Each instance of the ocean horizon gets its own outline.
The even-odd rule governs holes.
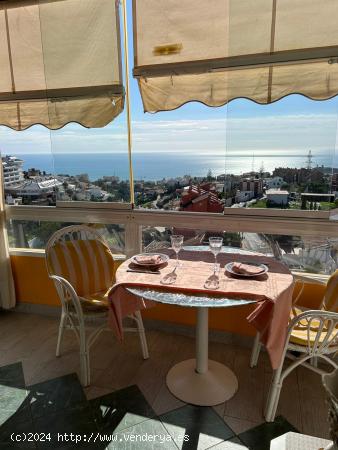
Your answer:
[[[307,163],[306,155],[298,155],[282,154],[275,156],[263,154],[258,156],[240,155],[224,157],[218,154],[185,154],[176,152],[168,153],[134,153],[132,157],[135,180],[147,180],[151,181],[188,175],[195,176],[206,176],[209,170],[216,176],[224,173],[237,175],[254,170],[259,171],[263,165],[265,171],[271,172],[277,167],[288,167],[297,168],[306,167]],[[24,170],[33,168],[57,175],[77,175],[86,173],[92,182],[104,176],[116,176],[123,180],[129,179],[129,170],[128,155],[124,153],[98,153],[92,154],[86,153],[78,154],[74,153],[42,154],[35,153],[27,154],[11,153],[24,161]],[[321,166],[332,167],[333,161],[333,154],[313,154],[312,167]]]

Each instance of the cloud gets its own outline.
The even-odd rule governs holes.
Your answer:
[[[207,118],[158,120],[157,116],[147,115],[144,119],[132,121],[133,143],[133,152],[140,153],[180,152],[188,154],[201,153],[218,155],[226,153],[230,155],[235,154],[287,154],[296,153],[303,154],[310,149],[315,152],[333,152],[336,138],[337,118],[336,114],[285,114],[283,115],[271,115],[243,117],[230,116],[222,118]],[[127,132],[125,124],[122,119],[102,129],[86,129],[75,124],[71,124],[60,130],[52,132],[40,126],[18,133],[0,126],[0,147],[3,153],[71,153],[103,153],[125,152],[127,148]]]

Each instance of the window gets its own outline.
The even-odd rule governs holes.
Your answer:
[[[9,242],[10,248],[44,249],[49,238],[58,230],[66,226],[72,225],[75,223],[51,222],[43,221],[11,220],[7,223]],[[105,225],[101,224],[89,224],[99,231],[110,247],[113,253],[124,254],[125,248],[125,229],[124,225],[114,224],[109,224]]]
[[[283,262],[292,270],[300,272],[305,272],[327,274],[333,273],[338,267],[338,238],[313,236],[273,235],[269,234],[241,232],[211,231],[198,229],[154,227],[143,227],[142,240],[144,252],[157,252],[170,247],[170,238],[171,234],[180,234],[184,236],[184,247],[188,249],[192,247],[197,247],[203,245],[208,245],[208,238],[211,236],[218,236],[223,237],[223,244],[225,248],[240,248],[249,252],[256,252],[279,259]]]

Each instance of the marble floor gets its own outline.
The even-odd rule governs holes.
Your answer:
[[[262,414],[272,373],[266,354],[262,354],[257,368],[249,369],[250,348],[214,342],[210,342],[210,358],[227,364],[235,372],[239,380],[239,389],[235,396],[227,402],[212,408],[200,408],[184,404],[171,395],[165,385],[165,374],[174,363],[194,356],[194,339],[182,335],[152,330],[147,332],[150,357],[146,362],[142,359],[137,335],[126,333],[123,344],[118,343],[110,332],[102,334],[91,351],[92,381],[90,387],[83,389],[78,381],[79,365],[77,344],[73,334],[67,331],[63,344],[62,356],[55,358],[55,349],[58,325],[58,319],[38,315],[2,312],[0,316],[0,425],[0,448],[72,448],[131,449],[135,448],[192,449],[266,450],[273,437],[294,430],[318,437],[328,438],[327,410],[324,393],[319,375],[302,368],[295,370],[285,381],[275,423],[265,424]],[[28,442],[10,442],[12,432],[17,434],[34,432],[40,440]],[[82,441],[77,443],[58,440],[57,432],[62,437],[66,433],[78,433]],[[51,441],[41,442],[41,437],[51,432]],[[145,440],[151,435],[163,441],[153,442]],[[132,440],[136,437],[145,439],[142,443]],[[83,441],[85,434],[87,439],[91,436],[90,442]]]

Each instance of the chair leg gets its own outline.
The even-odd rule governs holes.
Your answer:
[[[84,388],[90,384],[90,379],[89,352],[89,348],[88,348],[86,336],[84,323],[83,322],[79,324],[80,351],[80,373],[81,383]]]
[[[143,359],[148,359],[149,355],[147,343],[144,327],[142,317],[140,311],[136,311],[134,314],[139,334],[141,346],[142,351]]]
[[[56,350],[56,357],[58,357],[60,356],[61,344],[65,327],[66,317],[66,316],[62,311],[60,320],[58,336]]]
[[[265,414],[265,418],[267,422],[273,422],[275,418],[281,390],[283,381],[281,378],[281,374],[283,365],[282,363],[281,365],[274,373],[266,406]]]
[[[89,356],[88,352],[82,352],[84,353],[80,353],[80,376],[81,380],[80,380],[83,387],[85,387],[89,386],[90,382],[89,363]]]
[[[259,356],[261,347],[260,338],[260,334],[261,333],[257,332],[255,338],[253,347],[251,355],[250,363],[250,367],[253,368],[257,366]]]

